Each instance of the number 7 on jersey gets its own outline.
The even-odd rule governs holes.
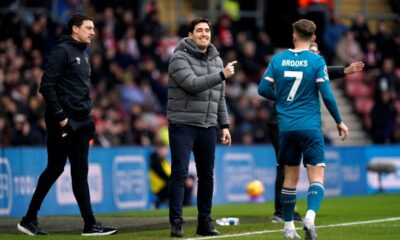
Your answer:
[[[284,77],[294,77],[295,79],[294,83],[291,89],[287,98],[287,101],[293,101],[293,100],[301,82],[303,78],[303,72],[299,71],[284,71]]]

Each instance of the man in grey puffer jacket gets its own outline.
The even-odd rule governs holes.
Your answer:
[[[211,24],[207,19],[199,18],[192,21],[188,27],[189,33],[188,37],[181,40],[170,61],[169,68],[168,105],[167,115],[169,122],[169,134],[172,164],[172,168],[169,186],[169,218],[171,225],[171,237],[183,237],[183,228],[182,209],[184,194],[184,183],[188,173],[190,154],[193,150],[197,170],[198,182],[197,206],[198,210],[198,225],[196,233],[203,236],[219,235],[218,231],[213,227],[211,216],[212,201],[214,180],[213,174],[214,168],[215,150],[217,142],[218,126],[221,129],[220,143],[231,145],[231,139],[229,131],[229,119],[225,99],[225,80],[234,74],[234,62],[228,63],[225,68],[217,50],[211,43]]]

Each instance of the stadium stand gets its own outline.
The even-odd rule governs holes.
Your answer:
[[[83,10],[95,18],[97,37],[88,50],[92,67],[92,83],[93,115],[95,119],[97,132],[93,144],[105,147],[128,145],[152,146],[160,129],[164,128],[167,123],[166,116],[167,88],[168,76],[167,71],[169,58],[179,40],[184,34],[184,25],[173,26],[164,24],[168,22],[179,21],[184,24],[184,19],[178,19],[164,14],[157,1],[144,1],[144,5],[122,1],[53,1],[59,4],[56,9],[52,6],[40,7],[36,6],[14,7],[16,3],[1,6],[0,37],[0,146],[23,146],[44,145],[46,138],[43,115],[44,102],[37,90],[41,79],[43,60],[59,38],[65,31],[65,21],[72,12]],[[341,41],[346,42],[347,33],[340,37],[336,45],[338,53],[344,50],[346,54],[333,56],[341,65],[362,59],[367,63],[366,72],[349,76],[334,84],[335,94],[343,95],[342,108],[349,113],[350,129],[359,132],[353,135],[366,141],[350,140],[347,144],[363,144],[371,142],[373,134],[372,110],[376,103],[377,92],[390,92],[394,111],[393,125],[391,135],[384,143],[395,143],[400,141],[400,117],[397,113],[400,109],[400,26],[398,21],[374,21],[376,31],[370,31],[364,20],[345,21],[346,26],[353,36],[352,45],[340,44]],[[225,14],[214,20],[214,31],[217,36],[213,42],[220,51],[224,61],[238,60],[238,70],[233,80],[227,82],[227,101],[232,122],[233,144],[248,144],[269,143],[268,130],[265,123],[273,105],[258,96],[256,90],[258,82],[272,54],[277,50],[267,31],[259,31],[255,26],[244,28],[240,20],[234,20]],[[393,67],[385,76],[382,66],[387,59],[393,59]],[[185,0],[182,12],[187,13],[191,8]],[[324,126],[330,131],[331,122],[324,122]],[[333,139],[333,144],[338,144],[337,139]]]

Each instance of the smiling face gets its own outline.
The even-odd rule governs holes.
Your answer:
[[[75,25],[73,26],[72,31],[72,37],[79,42],[89,44],[94,37],[95,35],[94,26],[93,21],[89,20],[85,20],[81,23],[83,24],[79,27]]]
[[[203,22],[201,22],[196,25],[195,26],[193,32],[189,32],[189,38],[197,45],[199,49],[203,52],[207,51],[208,46],[210,45],[211,37],[211,31],[210,27],[207,23]]]

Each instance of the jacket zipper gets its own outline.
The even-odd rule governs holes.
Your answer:
[[[209,91],[208,101],[208,105],[207,109],[205,123],[207,129],[208,127],[208,118],[210,106],[210,104],[211,106],[210,101],[212,90],[212,88],[210,88]],[[208,67],[208,59],[206,59],[206,65],[207,75],[209,74]]]

